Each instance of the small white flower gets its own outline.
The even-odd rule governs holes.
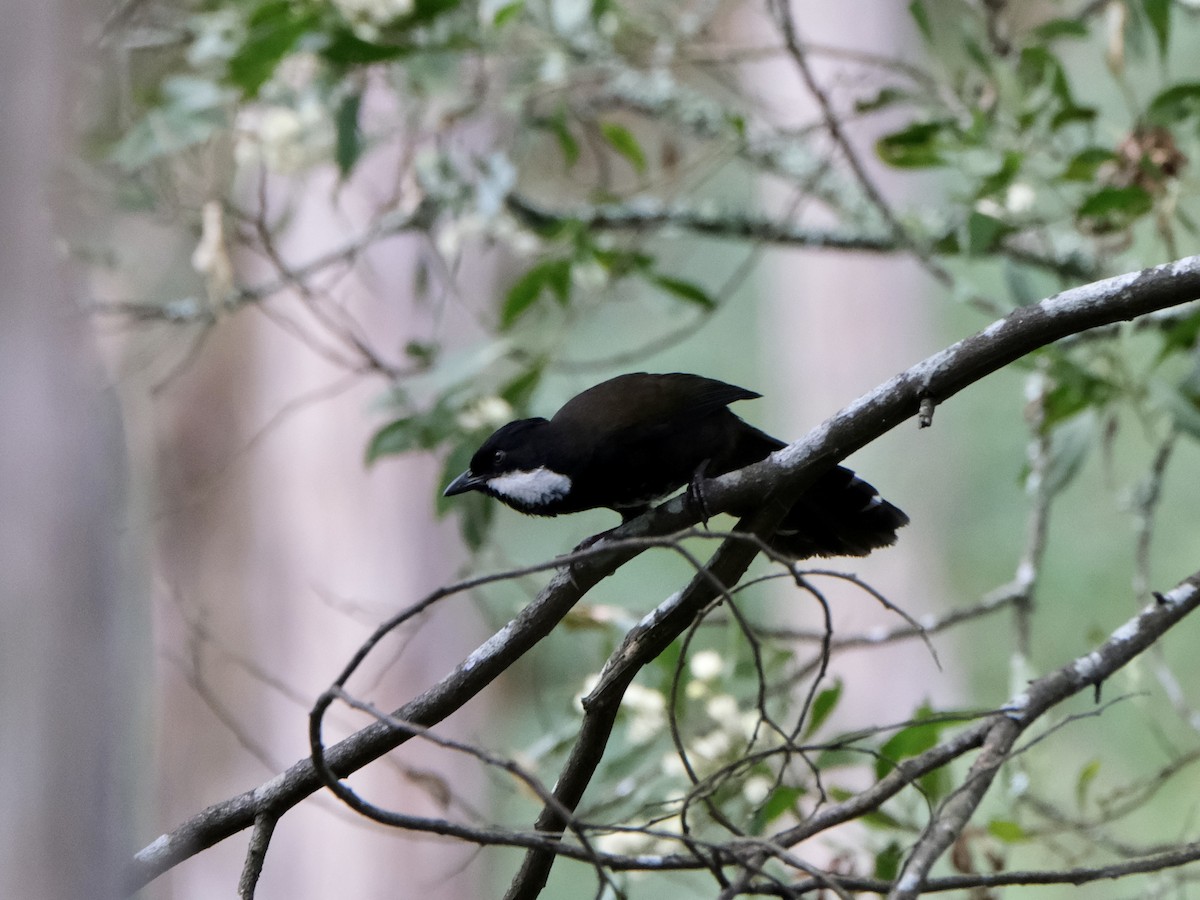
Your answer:
[[[706,714],[714,721],[726,727],[738,727],[740,723],[740,709],[736,698],[729,694],[718,694],[709,699],[705,707]]]
[[[411,12],[414,5],[414,0],[333,0],[333,4],[347,20],[353,23],[364,23],[372,25],[382,25]]]
[[[748,802],[756,806],[762,803],[770,794],[775,784],[772,779],[762,775],[756,775],[747,778],[743,785],[742,790],[743,795]]]
[[[1032,186],[1025,182],[1014,182],[1007,190],[1005,198],[1005,205],[1011,213],[1021,213],[1029,211],[1033,206],[1036,200],[1036,192]]]
[[[284,174],[295,173],[327,159],[334,140],[332,128],[319,102],[314,98],[292,106],[278,104],[249,109],[240,119],[238,141],[235,147],[236,158],[240,164],[262,164],[271,170]]]
[[[459,413],[455,420],[463,430],[471,431],[485,427],[497,427],[511,420],[514,413],[513,409],[509,403],[499,396],[491,395],[479,398]]]
[[[660,764],[660,768],[664,775],[674,778],[682,778],[686,776],[687,772],[682,759],[673,749],[664,755]]]
[[[666,699],[661,692],[634,684],[628,688],[622,702],[622,706],[628,708],[632,714],[628,724],[627,733],[630,741],[636,744],[646,743],[661,734],[666,724]]]
[[[556,87],[565,85],[567,80],[568,62],[565,53],[560,50],[556,49],[549,52],[543,57],[538,73],[538,80],[548,86]]]
[[[577,287],[587,290],[597,290],[608,284],[609,276],[608,270],[596,260],[588,260],[571,267],[571,280]]]
[[[981,198],[975,204],[975,208],[977,212],[995,218],[1004,218],[1006,214],[1005,207],[993,199],[989,198]]]
[[[616,35],[619,29],[619,19],[613,12],[609,11],[602,14],[597,22],[597,30],[604,36],[610,39]]]
[[[703,681],[711,681],[718,677],[724,669],[724,663],[719,653],[714,650],[702,650],[692,656],[689,662],[689,670],[693,678]]]
[[[707,760],[717,760],[725,756],[730,751],[732,744],[730,733],[723,729],[716,729],[698,738],[691,743],[689,750],[697,757]]]
[[[439,230],[435,240],[435,244],[441,256],[447,260],[456,260],[461,252],[464,243],[469,239],[483,234],[485,230],[485,223],[482,217],[477,213],[472,212],[447,221]]]
[[[574,706],[581,711],[583,710],[582,702],[583,698],[589,695],[595,688],[599,684],[600,673],[594,673],[587,676],[580,691],[574,696]]]
[[[187,51],[188,62],[195,68],[200,68],[207,63],[215,61],[226,61],[234,55],[244,39],[242,17],[232,10],[223,10],[191,17],[191,27],[194,35]]]
[[[540,251],[543,245],[542,239],[528,229],[516,228],[506,235],[507,243],[514,254],[526,258],[531,257]]]
[[[738,721],[740,735],[747,741],[757,738],[761,739],[764,731],[762,718],[759,709],[752,709],[740,714]],[[774,730],[766,732],[771,735],[777,735]]]
[[[592,842],[596,849],[602,852],[620,855],[635,855],[643,853],[648,849],[652,841],[650,837],[638,831],[631,830],[629,831],[616,831],[596,836]]]
[[[1012,796],[1019,797],[1023,795],[1027,792],[1029,785],[1029,778],[1027,773],[1022,771],[1016,771],[1012,775],[1009,781],[1009,791]]]

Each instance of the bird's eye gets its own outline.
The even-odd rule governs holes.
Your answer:
[[[493,460],[493,464],[497,466],[503,463],[506,456],[506,452],[502,450],[498,450],[494,452]]]

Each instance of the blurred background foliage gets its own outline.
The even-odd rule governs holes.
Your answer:
[[[397,454],[432,452],[445,462],[442,481],[416,502],[455,517],[480,566],[542,560],[612,522],[590,513],[583,524],[519,520],[480,496],[439,498],[489,431],[515,417],[550,413],[571,394],[618,371],[692,369],[764,390],[771,377],[758,302],[771,256],[801,250],[843,254],[847,285],[880,254],[910,259],[923,275],[934,335],[921,343],[930,351],[1058,290],[1193,253],[1200,216],[1195,165],[1200,134],[1200,8],[1182,0],[1022,3],[912,0],[890,50],[806,41],[805,5],[753,4],[560,0],[230,0],[181,4],[127,2],[104,27],[112,60],[103,108],[89,111],[88,167],[74,174],[96,204],[180,230],[193,270],[147,275],[140,297],[95,297],[97,313],[165,323],[190,335],[196,352],[218,323],[296,291],[315,317],[302,335],[349,372],[380,379],[376,430],[360,453],[374,466]],[[970,627],[948,674],[964,707],[1001,701],[998,689],[1085,651],[1148,595],[1194,570],[1200,547],[1196,438],[1200,438],[1200,312],[1192,307],[1047,347],[938,412],[943,444],[898,437],[897,451],[867,452],[873,478],[919,521],[945,519],[946,532],[922,540],[953,601],[965,606],[1014,577],[1037,577],[1034,641]],[[1107,829],[1110,809],[1155,772],[1135,759],[1179,760],[1196,738],[1188,688],[1200,671],[1178,644],[1111,692],[1139,699],[1054,739],[1048,762],[1015,762],[1010,794],[973,839],[978,867],[987,855],[1071,862],[1096,849],[1072,827],[1085,819]],[[671,799],[688,783],[666,723],[667,708],[679,708],[678,739],[711,773],[764,737],[741,712],[756,682],[751,650],[734,629],[706,628],[645,679],[603,779],[611,794],[590,813],[612,821],[678,828]],[[549,776],[575,724],[571,700],[629,624],[679,584],[689,567],[678,560],[616,577],[571,623],[570,644],[523,668],[522,684],[540,697],[514,714],[528,742],[521,761]],[[832,793],[928,746],[949,723],[925,705],[920,685],[888,721],[910,724],[863,737],[864,748],[814,761]],[[363,330],[338,299],[341,281],[402,238],[417,247],[406,281],[373,301],[411,311],[415,324],[391,334]],[[759,833],[811,801],[812,785],[761,764],[742,766],[712,786],[721,808]],[[935,780],[867,824],[871,866],[885,877],[948,782]],[[334,209],[353,186],[370,185],[368,208],[333,224],[320,247],[304,256],[280,250],[308,191],[328,190]],[[117,273],[146,265],[137,246],[77,225],[67,228],[74,253]],[[1160,797],[1171,813],[1135,811],[1112,826],[1132,833],[1194,813],[1194,789]],[[823,683],[813,697],[804,733],[831,735],[843,682]],[[498,624],[535,589],[525,579],[490,593],[485,615]],[[801,669],[795,643],[764,641],[771,681]],[[778,104],[763,87],[780,70],[809,88],[801,104]],[[757,418],[771,420],[797,387],[776,383]],[[644,851],[654,839],[618,830],[612,845]],[[828,335],[837,353],[855,355],[855,333]],[[518,821],[528,821],[529,797],[510,796]],[[915,613],[927,606],[908,596],[892,598]],[[1032,521],[1049,527],[1045,539],[1026,535]],[[1028,797],[1067,811],[1059,821]],[[1036,593],[1025,583],[1017,617]],[[897,314],[886,328],[917,328]],[[779,697],[780,716],[798,699]]]

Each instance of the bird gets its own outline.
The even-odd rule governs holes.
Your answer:
[[[749,424],[729,409],[729,404],[762,396],[753,391],[699,375],[680,373],[654,374],[638,372],[613,377],[571,398],[550,418],[527,418],[507,423],[487,438],[471,458],[469,467],[444,488],[446,498],[477,490],[524,514],[552,517],[601,507],[616,511],[625,523],[685,486],[702,496],[701,481],[756,463],[787,444]],[[795,502],[766,543],[776,552],[792,559],[838,556],[862,556],[896,541],[896,530],[910,522],[908,516],[847,467],[836,466],[823,473]],[[739,517],[755,512],[751,507],[728,510]]]

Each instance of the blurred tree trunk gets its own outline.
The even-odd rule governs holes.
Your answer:
[[[0,147],[0,183],[5,184],[0,264],[0,584],[0,755],[8,772],[0,814],[0,896],[28,900],[121,897],[120,874],[131,851],[129,786],[135,758],[130,723],[136,708],[134,671],[145,641],[118,560],[124,517],[121,498],[125,473],[115,399],[105,390],[93,337],[83,315],[74,308],[51,225],[47,197],[67,137],[66,114],[84,20],[77,3],[9,3],[0,35],[0,112],[5,125]]]
[[[772,255],[764,312],[764,352],[770,368],[782,382],[771,393],[783,434],[794,439],[859,396],[940,346],[925,293],[936,286],[911,256],[818,251]],[[878,0],[849,0],[838,5],[791,3],[801,41],[815,46],[848,47],[903,58],[902,40],[910,26],[907,5]],[[869,582],[890,585],[896,597],[927,597],[931,608],[911,609],[911,613],[933,612],[945,599],[938,554],[921,545],[921,535],[938,533],[927,512],[922,521],[901,531],[897,546],[864,560],[834,561],[833,567],[857,572]],[[848,462],[903,509],[906,498],[922,494],[920,458],[939,458],[945,430],[902,428]],[[783,121],[821,122],[822,110],[789,57],[783,53],[774,65],[757,67],[754,90],[770,101]],[[873,147],[880,121],[872,119],[866,129],[851,118],[844,131],[872,183],[896,207],[911,202],[911,178],[904,180],[877,162]],[[823,584],[835,601],[837,632],[844,635],[897,622],[868,598],[845,585]],[[846,653],[842,662],[849,672],[858,664],[912,673],[915,685],[937,670],[923,648],[912,646],[875,647],[870,654]],[[843,118],[855,91],[867,91],[869,84],[845,78],[845,60],[810,52],[807,59],[816,83]],[[894,696],[865,691],[850,697],[859,713],[888,720]],[[789,600],[779,608],[812,627],[821,627],[818,609]],[[870,671],[847,676],[849,685],[870,685]],[[844,155],[826,133],[823,145],[837,158]],[[765,196],[768,205],[778,207],[780,197]],[[949,703],[958,698],[939,696],[935,699]]]

